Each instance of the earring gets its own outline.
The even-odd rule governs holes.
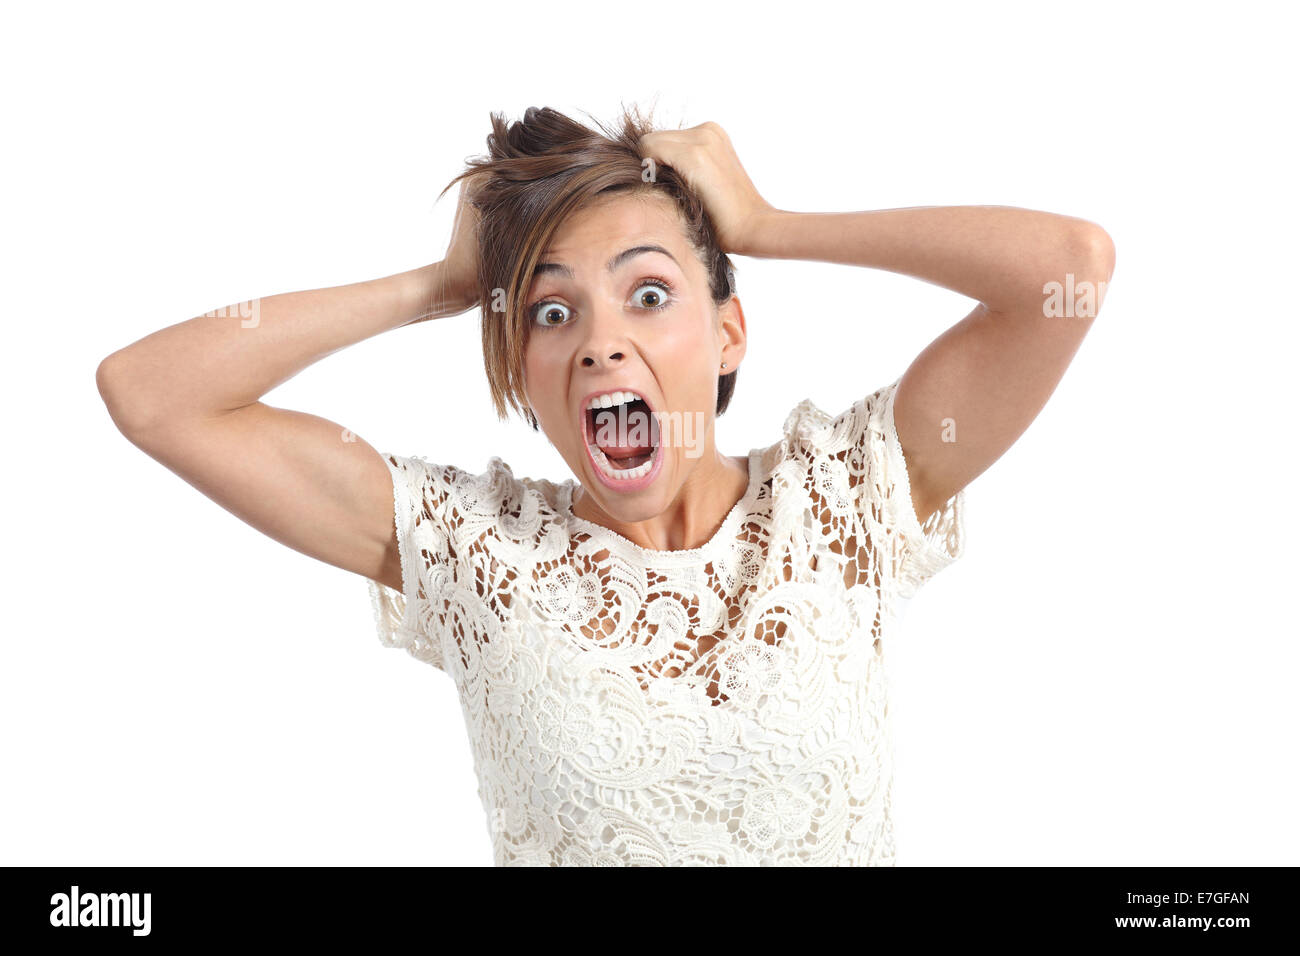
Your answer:
[[[722,368],[725,369],[727,368],[727,363],[723,362],[725,363],[722,363]]]

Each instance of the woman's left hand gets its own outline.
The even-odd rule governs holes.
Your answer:
[[[728,136],[720,125],[712,121],[684,130],[653,131],[640,139],[642,154],[673,168],[699,196],[705,205],[724,251],[745,254],[760,219],[775,210],[759,193],[741,164]]]

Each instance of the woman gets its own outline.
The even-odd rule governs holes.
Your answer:
[[[97,382],[116,424],[135,444],[244,520],[292,548],[367,577],[380,637],[452,677],[464,709],[497,864],[892,864],[891,769],[882,653],[902,599],[963,552],[964,487],[1007,450],[1044,406],[1089,328],[1098,303],[1076,292],[1109,280],[1115,253],[1106,232],[1084,220],[1004,207],[919,208],[809,215],[776,209],[761,198],[717,124],[658,132],[634,110],[617,129],[592,130],[550,109],[531,109],[512,126],[494,114],[488,157],[465,170],[453,239],[443,262],[352,286],[280,295],[168,327],[106,358]],[[777,441],[736,457],[715,448],[713,423],[731,401],[748,336],[727,253],[872,266],[919,277],[979,300],[976,308],[923,351],[895,383],[874,390],[833,419],[806,400],[792,410]],[[485,363],[498,415],[513,406],[546,435],[577,477],[561,483],[517,477],[499,457],[482,474],[377,451],[327,420],[262,404],[265,392],[322,357],[385,330],[466,311],[481,306]],[[1053,307],[1057,285],[1071,288],[1069,316]]]

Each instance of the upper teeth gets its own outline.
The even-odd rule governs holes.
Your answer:
[[[639,395],[630,391],[616,391],[593,397],[587,407],[591,409],[601,409],[623,404],[640,399]]]

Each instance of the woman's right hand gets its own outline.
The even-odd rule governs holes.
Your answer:
[[[461,180],[461,188],[455,215],[451,240],[439,270],[439,289],[434,290],[435,314],[448,315],[458,314],[476,307],[481,301],[478,271],[478,241],[477,230],[479,214],[470,201],[488,174],[477,173]]]

